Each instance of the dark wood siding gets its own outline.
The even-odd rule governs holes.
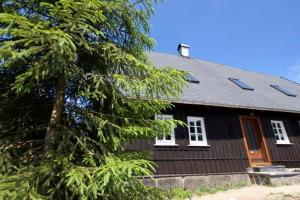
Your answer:
[[[187,127],[177,127],[175,130],[176,146],[154,146],[154,141],[146,141],[140,140],[131,145],[129,149],[145,150],[149,150],[153,152],[153,160],[158,164],[157,171],[157,175],[184,174],[207,174],[237,172],[246,172],[248,165],[248,160],[245,148],[239,120],[239,115],[253,115],[259,117],[269,150],[272,163],[277,165],[280,164],[289,167],[300,167],[300,128],[298,122],[300,115],[284,113],[270,112],[266,112],[250,110],[235,109],[216,107],[177,104],[174,109],[165,113],[172,114],[174,118],[186,122],[188,116],[196,116],[204,118],[206,131],[209,147],[193,147],[189,146],[188,132]],[[277,145],[271,126],[270,120],[281,120],[283,121],[292,145]]]
[[[261,119],[261,121],[265,134],[266,139],[269,147],[270,152],[271,160],[274,165],[283,165],[289,167],[300,167],[300,128],[298,122],[300,120],[300,116],[282,113],[265,113]],[[279,120],[283,121],[289,139],[292,144],[290,145],[284,145],[276,144],[276,142],[270,121],[272,120]]]

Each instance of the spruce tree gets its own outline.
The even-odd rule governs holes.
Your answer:
[[[126,151],[123,146],[137,139],[153,139],[160,133],[182,123],[175,120],[154,120],[154,116],[171,107],[170,100],[178,97],[184,84],[185,73],[168,67],[157,69],[148,61],[147,54],[154,46],[154,40],[149,37],[149,19],[154,14],[153,7],[156,2],[147,0],[1,0],[0,9],[0,155],[0,199],[158,199],[163,198],[162,194],[155,192],[153,188],[145,187],[137,178],[141,176],[150,176],[154,171],[154,164],[139,153]]]

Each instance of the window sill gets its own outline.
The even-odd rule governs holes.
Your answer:
[[[290,145],[294,145],[295,144],[288,142],[290,143],[279,143],[277,142],[274,144],[279,145],[288,145],[286,146]]]
[[[201,144],[190,144],[186,146],[193,147],[210,147],[210,145],[206,144],[205,145]]]
[[[177,144],[154,144],[154,146],[180,146]]]

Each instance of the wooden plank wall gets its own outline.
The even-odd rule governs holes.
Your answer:
[[[181,120],[187,123],[187,116],[195,116],[204,117],[205,125],[209,147],[190,147],[189,144],[188,131],[187,127],[180,127],[176,128],[175,133],[176,143],[180,146],[176,147],[154,147],[154,160],[158,163],[157,174],[205,174],[216,173],[239,172],[243,172],[246,170],[247,160],[238,119],[237,117],[229,112],[223,111],[218,109],[212,110],[209,108],[194,106],[177,105],[176,108],[169,112],[169,114],[173,114],[174,118]]]
[[[157,171],[157,175],[184,174],[208,174],[238,172],[246,172],[248,165],[248,159],[246,153],[239,120],[239,115],[250,115],[259,116],[270,153],[271,159],[273,164],[280,164],[289,167],[300,167],[300,129],[298,123],[298,117],[300,120],[300,115],[294,115],[282,113],[247,110],[190,105],[177,104],[175,108],[165,113],[172,114],[174,118],[187,122],[187,116],[195,116],[204,117],[207,136],[209,147],[189,147],[188,131],[186,127],[177,127],[175,130],[175,135],[177,146],[173,147],[167,146],[154,146],[154,142],[141,140],[137,141],[132,145],[130,145],[130,150],[149,150],[153,152],[153,160],[158,164]],[[290,140],[294,145],[277,145],[271,127],[270,121],[271,119],[284,121]]]
[[[263,127],[265,136],[269,147],[270,152],[271,160],[274,165],[283,165],[287,167],[300,167],[300,128],[298,122],[300,119],[300,115],[294,115],[283,113],[264,113],[263,117],[261,117],[261,123]],[[282,120],[288,135],[289,139],[292,144],[290,145],[283,145],[277,144],[271,127],[270,120]]]

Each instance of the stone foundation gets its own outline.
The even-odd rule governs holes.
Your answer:
[[[264,174],[254,173],[250,173],[249,175],[251,183],[253,184],[262,185],[271,185],[278,186],[287,185],[300,184],[300,174],[292,174],[294,173],[286,174],[282,174],[278,173],[274,174]]]
[[[213,186],[230,185],[235,186],[233,185],[246,184],[250,184],[250,180],[248,174],[233,174],[229,175],[214,175],[192,176],[186,176],[168,177],[150,178],[146,178],[142,179],[145,185],[157,187],[164,189],[177,188],[196,189],[202,186]]]

